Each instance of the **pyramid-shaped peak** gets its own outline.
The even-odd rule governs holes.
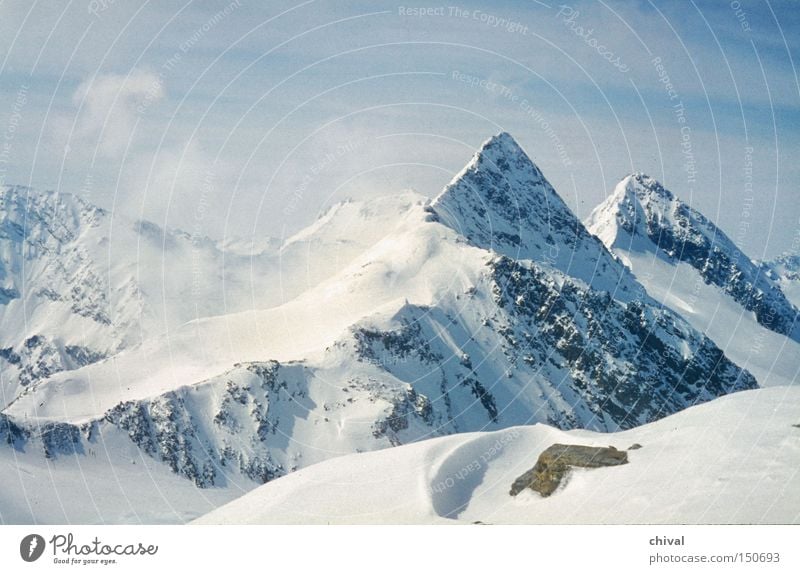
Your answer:
[[[484,141],[470,163],[467,165],[466,169],[474,168],[496,172],[514,172],[518,175],[525,174],[529,177],[541,178],[541,172],[513,137],[506,132],[501,132]]]
[[[636,172],[625,177],[620,183],[620,187],[630,191],[634,192],[639,199],[650,199],[657,198],[662,200],[671,201],[674,199],[673,194],[654,178],[642,172]]]
[[[566,207],[539,170],[510,134],[502,132],[484,141],[467,165],[457,174],[434,201],[434,207],[451,213],[460,212],[466,218],[484,218],[488,210],[502,212],[505,219],[515,222],[538,206],[544,205],[543,209],[560,210]]]
[[[716,285],[746,310],[754,312],[757,321],[767,328],[800,342],[800,325],[796,318],[798,312],[777,285],[771,282],[765,274],[724,232],[698,210],[683,202],[656,180],[644,174],[636,173],[625,177],[617,186],[614,193],[596,208],[586,220],[587,228],[610,249],[627,259],[630,252],[657,254],[674,265],[680,262],[694,267],[706,284]]]
[[[479,153],[498,152],[505,154],[516,154],[520,153],[525,154],[514,138],[507,132],[500,132],[487,140],[482,144]]]
[[[444,189],[431,205],[440,222],[450,227],[476,246],[516,260],[532,260],[555,268],[596,288],[626,296],[621,289],[630,281],[626,270],[584,226],[556,192],[539,169],[509,134],[502,132],[485,141],[469,163]]]

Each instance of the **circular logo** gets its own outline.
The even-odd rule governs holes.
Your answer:
[[[45,540],[41,535],[35,534],[29,534],[23,538],[20,544],[20,554],[23,560],[27,562],[33,562],[40,558],[45,549]]]

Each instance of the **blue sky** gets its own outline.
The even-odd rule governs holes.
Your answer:
[[[0,180],[75,193],[121,213],[213,236],[284,237],[341,198],[388,194],[408,187],[434,196],[467,161],[480,142],[501,129],[512,133],[576,212],[584,217],[627,172],[646,171],[714,220],[755,259],[798,247],[800,232],[800,151],[799,12],[790,2],[465,2],[461,3],[347,2],[135,2],[128,0],[82,2],[25,2],[4,0],[0,9]],[[744,170],[752,167],[752,193]],[[683,124],[676,113],[675,104],[683,106]],[[658,73],[669,77],[672,95]]]

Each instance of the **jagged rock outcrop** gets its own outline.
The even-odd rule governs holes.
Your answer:
[[[627,452],[618,450],[614,447],[596,447],[580,445],[553,444],[541,453],[534,467],[516,479],[511,487],[510,495],[515,496],[527,488],[531,489],[546,497],[550,495],[557,490],[567,476],[572,467],[593,468],[622,465],[628,463]]]

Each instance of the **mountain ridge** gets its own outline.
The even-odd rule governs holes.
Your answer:
[[[641,173],[626,176],[586,220],[588,228],[599,237],[610,250],[625,263],[653,297],[687,319],[695,328],[711,337],[735,363],[751,371],[763,386],[794,384],[797,379],[797,358],[799,354],[797,309],[783,290],[796,294],[791,272],[782,273],[781,266],[755,262],[738,248],[712,221],[687,205],[653,178]]]
[[[642,173],[637,173],[625,177],[616,187],[613,193],[591,213],[588,219],[589,225],[607,246],[636,249],[642,245],[636,240],[649,240],[657,252],[672,260],[688,263],[698,271],[705,281],[721,288],[748,311],[752,311],[762,326],[800,342],[800,326],[797,309],[788,301],[779,287],[767,279],[759,267],[730,240],[726,234],[702,214],[681,201],[656,180]]]
[[[599,240],[590,233],[559,196],[542,172],[508,133],[503,132],[485,141],[464,169],[456,175],[431,204],[431,208],[445,225],[450,226],[477,246],[500,253],[513,259],[531,259],[559,270],[595,288],[610,292],[614,298],[629,301],[635,298],[633,281],[627,268],[603,248],[598,249]]]
[[[41,380],[3,411],[20,448],[41,449],[51,457],[85,453],[107,440],[127,439],[141,453],[201,487],[232,485],[242,489],[342,453],[379,449],[440,435],[543,422],[565,429],[581,427],[607,431],[640,425],[724,394],[756,387],[756,380],[680,316],[652,299],[624,265],[588,232],[510,135],[492,137],[433,203],[411,197],[388,204],[386,217],[357,204],[338,208],[311,233],[297,235],[299,249],[321,248],[317,260],[328,260],[343,246],[334,238],[341,228],[353,232],[348,220],[384,226],[335,273],[280,305],[196,319],[97,363]],[[542,256],[551,246],[560,253],[550,261]],[[519,198],[518,205],[506,210],[509,196]],[[510,232],[493,239],[498,226]]]

